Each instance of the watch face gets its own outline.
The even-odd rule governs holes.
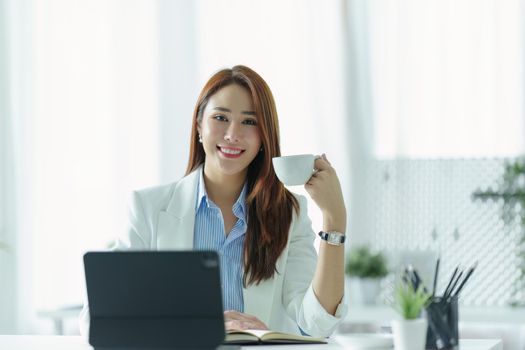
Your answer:
[[[342,238],[342,236],[336,233],[329,233],[327,238],[327,242],[329,243],[338,245],[341,244]]]

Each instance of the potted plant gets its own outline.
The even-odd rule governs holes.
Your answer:
[[[504,164],[503,174],[496,189],[489,187],[484,190],[479,189],[473,192],[472,197],[473,201],[478,199],[484,202],[488,200],[492,201],[496,204],[501,206],[501,218],[506,226],[511,227],[517,222],[519,223],[519,236],[517,242],[515,242],[515,252],[517,259],[517,265],[519,274],[514,283],[511,300],[508,302],[512,306],[525,306],[525,299],[523,291],[523,286],[525,286],[525,157],[521,156],[513,160],[507,160]]]
[[[416,290],[412,284],[404,283],[399,283],[395,289],[394,302],[394,307],[398,312],[401,318],[392,321],[392,330],[394,341],[394,346],[396,350],[424,350],[426,341],[428,323],[426,318],[421,318],[421,311],[427,306],[430,301],[430,295],[425,292],[421,284]]]
[[[380,291],[380,280],[388,274],[387,264],[384,256],[380,253],[373,254],[368,246],[362,246],[350,251],[345,268],[345,272],[348,277],[349,286],[352,291],[351,295],[358,304],[375,304]]]

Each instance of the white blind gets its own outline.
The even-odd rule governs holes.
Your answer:
[[[110,240],[121,232],[126,218],[126,198],[132,189],[152,185],[158,182],[159,165],[158,154],[158,92],[156,10],[155,3],[144,1],[115,1],[48,0],[35,2],[35,65],[36,79],[34,87],[35,105],[33,119],[26,125],[35,136],[31,157],[34,161],[32,217],[32,247],[24,247],[24,254],[32,263],[32,303],[36,311],[81,302],[84,289],[82,254],[88,249],[104,249]]]
[[[366,2],[367,10],[364,30],[369,31],[369,67],[371,86],[371,99],[374,128],[374,153],[381,157],[403,156],[410,157],[467,157],[516,155],[525,151],[524,98],[524,69],[525,31],[523,26],[525,14],[523,1],[517,0],[393,0],[376,0]],[[363,5],[363,1],[352,1],[354,7]]]

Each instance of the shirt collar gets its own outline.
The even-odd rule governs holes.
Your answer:
[[[232,209],[233,209],[233,213],[240,219],[244,221],[247,221],[245,220],[246,214],[246,199],[247,183],[245,182],[238,198]]]
[[[217,207],[209,198],[205,187],[204,176],[204,167],[201,167],[198,184],[197,200],[196,205],[196,211],[204,204],[208,207]],[[233,213],[241,220],[245,221],[246,205],[246,200],[247,182],[245,182],[242,190],[237,200],[234,204],[232,208]]]
[[[201,167],[199,176],[197,197],[196,208],[197,211],[202,205],[204,201],[209,208],[210,204],[211,203],[209,203],[204,181],[203,174],[203,168],[205,167]]]

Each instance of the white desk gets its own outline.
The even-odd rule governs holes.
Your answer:
[[[0,350],[92,350],[92,348],[81,336],[49,336],[27,335],[0,335]],[[311,350],[344,349],[344,347],[332,341],[330,344],[322,345],[284,345],[280,346],[248,347],[244,349],[253,350],[259,349],[264,350],[273,350],[277,349],[284,350]],[[478,340],[462,339],[460,342],[460,350],[503,350],[500,340]]]
[[[508,323],[525,324],[525,307],[465,307],[461,306],[459,310],[460,322],[471,323],[485,323],[489,322],[496,323]],[[391,320],[397,317],[398,313],[392,307],[383,305],[364,306],[360,305],[350,305],[349,311],[344,321],[350,323],[371,323],[390,324]]]

